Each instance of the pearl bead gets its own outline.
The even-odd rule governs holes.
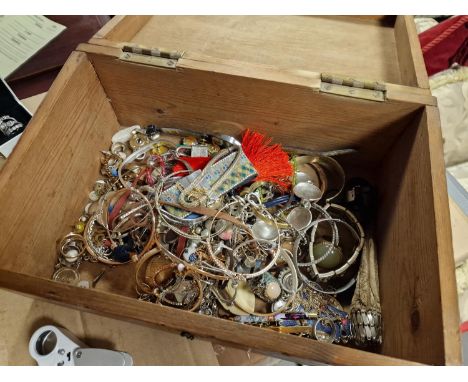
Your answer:
[[[177,268],[179,272],[183,272],[185,268],[185,265],[181,263],[180,262],[177,266]]]
[[[273,303],[272,307],[273,311],[277,311],[281,309],[284,305],[285,307],[286,302],[284,300],[280,299],[278,300],[274,303]]]
[[[210,233],[208,229],[205,229],[201,231],[201,236],[204,240],[205,239],[209,236]]]
[[[68,250],[65,254],[66,257],[76,257],[80,254],[79,253],[77,249],[72,249]]]
[[[64,253],[64,257],[67,262],[72,263],[76,262],[77,261],[79,257],[79,253],[78,250],[74,249],[71,249]]]
[[[265,291],[265,295],[267,298],[271,300],[275,300],[280,296],[281,292],[281,288],[278,282],[269,282],[266,286]]]

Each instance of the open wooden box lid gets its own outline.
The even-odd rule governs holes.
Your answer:
[[[117,56],[117,50],[94,50],[88,45],[119,49],[121,59],[142,64],[176,68],[192,68],[223,72],[257,78],[275,78],[279,81],[307,85],[331,93],[350,96],[349,87],[366,88],[358,91],[357,97],[380,101],[387,98],[426,104],[435,104],[428,89],[428,81],[414,23],[410,16],[233,16],[117,16],[107,24],[86,44],[78,49]],[[333,89],[327,89],[326,83],[333,83]]]

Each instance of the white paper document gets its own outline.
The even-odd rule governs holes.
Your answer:
[[[0,16],[0,78],[6,78],[18,68],[63,31],[66,27],[50,20],[43,16]]]

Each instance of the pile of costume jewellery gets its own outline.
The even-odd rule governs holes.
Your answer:
[[[59,257],[53,279],[86,287],[95,287],[80,281],[79,266],[85,262],[99,262],[112,266],[129,266],[135,268],[135,287],[140,300],[223,318],[328,342],[374,345],[381,343],[381,321],[376,258],[372,236],[372,186],[359,178],[346,183],[343,168],[333,157],[319,154],[307,155],[288,153],[261,134],[247,130],[240,141],[228,136],[208,136],[182,130],[162,129],[150,125],[144,129],[138,126],[122,129],[113,136],[110,150],[101,152],[101,174],[89,196],[89,201],[73,232],[63,237],[58,247]]]

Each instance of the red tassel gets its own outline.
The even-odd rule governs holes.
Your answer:
[[[291,185],[291,178],[293,174],[293,168],[289,160],[288,154],[283,150],[279,144],[270,145],[272,140],[257,132],[253,132],[248,129],[244,134],[242,141],[242,149],[247,157],[253,165],[258,175],[255,181],[263,181],[276,183],[283,189],[288,189]]]

